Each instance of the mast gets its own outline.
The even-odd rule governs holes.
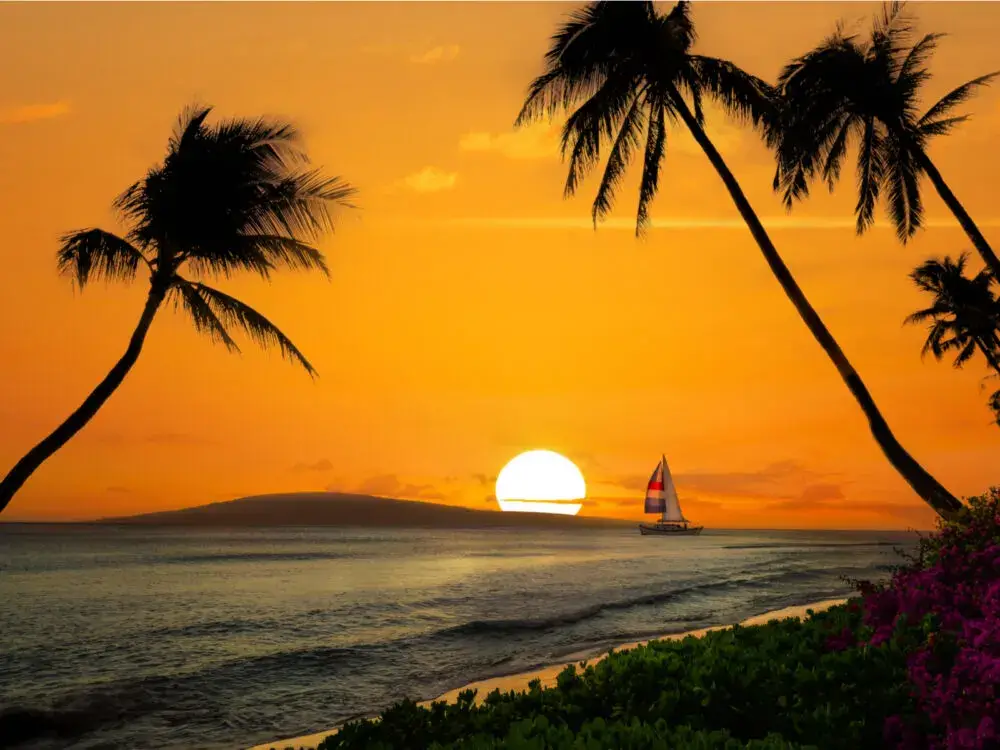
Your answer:
[[[668,469],[665,457],[665,454],[661,454],[661,465],[664,487],[664,495],[666,495],[666,490],[668,479]],[[667,504],[664,500],[661,513],[661,523],[667,522]]]

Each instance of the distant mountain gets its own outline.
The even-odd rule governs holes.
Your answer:
[[[125,525],[200,526],[272,526],[341,526],[439,528],[499,528],[503,527],[538,528],[578,528],[620,526],[631,522],[614,519],[547,514],[488,511],[425,502],[411,501],[364,495],[324,492],[275,494],[254,496],[178,510],[123,517],[101,519],[98,523]]]

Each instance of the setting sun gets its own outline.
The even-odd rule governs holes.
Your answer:
[[[566,501],[581,500],[586,496],[586,486],[582,474],[572,461],[555,452],[547,450],[533,450],[519,455],[506,464],[497,477],[495,495],[502,511],[551,513],[577,515],[583,504]]]

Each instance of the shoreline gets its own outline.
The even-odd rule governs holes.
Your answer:
[[[475,681],[448,691],[432,699],[418,702],[423,707],[439,701],[454,702],[460,693],[473,688],[477,691],[476,702],[480,702],[486,695],[496,689],[505,692],[526,690],[529,683],[536,679],[540,680],[543,688],[555,685],[558,676],[568,665],[594,664],[606,658],[610,651],[624,651],[657,640],[679,640],[689,636],[700,637],[711,631],[722,630],[738,625],[745,626],[764,624],[773,619],[804,618],[808,610],[819,612],[846,602],[846,598],[822,600],[802,605],[797,605],[768,611],[734,623],[663,635],[643,640],[620,644],[589,658],[569,659],[533,670]],[[311,734],[273,741],[253,746],[246,750],[315,750],[323,740],[339,731],[339,726]]]

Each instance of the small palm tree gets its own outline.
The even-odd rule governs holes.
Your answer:
[[[934,297],[930,307],[915,312],[906,319],[906,323],[913,324],[931,321],[927,338],[921,352],[923,357],[929,352],[939,361],[949,352],[955,352],[954,366],[960,368],[970,360],[978,350],[992,369],[1000,376],[1000,303],[991,291],[992,278],[986,269],[971,278],[965,275],[968,253],[962,253],[956,262],[947,256],[941,261],[933,259],[925,262],[910,274],[917,287]]]
[[[132,282],[141,267],[149,272],[149,291],[143,311],[123,356],[74,413],[24,456],[0,482],[0,513],[34,471],[85,426],[114,392],[137,361],[153,319],[167,299],[186,308],[195,327],[233,352],[240,351],[229,330],[240,328],[261,346],[277,345],[282,354],[314,376],[316,371],[292,341],[264,316],[238,300],[198,280],[205,276],[227,277],[241,271],[255,272],[267,280],[279,268],[328,271],[322,254],[308,243],[332,227],[332,207],[346,204],[354,189],[339,179],[323,177],[318,170],[307,169],[307,159],[295,130],[287,123],[233,118],[213,126],[205,124],[210,108],[197,108],[184,113],[169,143],[166,158],[114,201],[130,229],[124,237],[96,228],[65,234],[57,256],[58,269],[72,276],[82,289],[93,278]]]
[[[667,123],[680,120],[697,142],[720,177],[779,283],[817,341],[827,353],[868,419],[872,434],[891,463],[922,499],[945,517],[959,510],[962,504],[905,451],[896,439],[859,376],[794,279],[729,168],[704,131],[703,96],[713,97],[733,116],[759,127],[771,127],[773,93],[768,85],[728,61],[692,54],[695,33],[687,2],[681,2],[663,16],[648,2],[593,2],[571,15],[568,22],[555,34],[546,57],[546,71],[533,82],[517,122],[523,124],[545,114],[551,116],[561,110],[570,113],[563,129],[562,147],[569,160],[565,194],[574,194],[583,176],[599,162],[603,143],[611,145],[592,211],[595,223],[609,213],[615,192],[633,154],[640,150],[642,165],[636,230],[639,235],[649,226],[649,205],[656,192],[667,143]]]
[[[782,192],[787,207],[808,195],[808,183],[819,174],[832,190],[840,175],[844,157],[852,143],[858,143],[858,175],[857,230],[859,234],[874,224],[874,209],[881,194],[886,194],[889,216],[904,244],[923,224],[923,206],[919,183],[921,175],[926,175],[996,279],[1000,279],[1000,259],[928,156],[926,147],[933,137],[946,134],[968,117],[955,114],[955,109],[998,75],[990,73],[961,84],[920,115],[919,99],[922,87],[931,76],[927,63],[942,34],[927,34],[911,45],[913,27],[904,15],[902,3],[886,4],[867,41],[845,33],[839,28],[816,48],[786,65],[779,78],[778,90],[782,113],[768,136],[779,157],[774,188]]]

